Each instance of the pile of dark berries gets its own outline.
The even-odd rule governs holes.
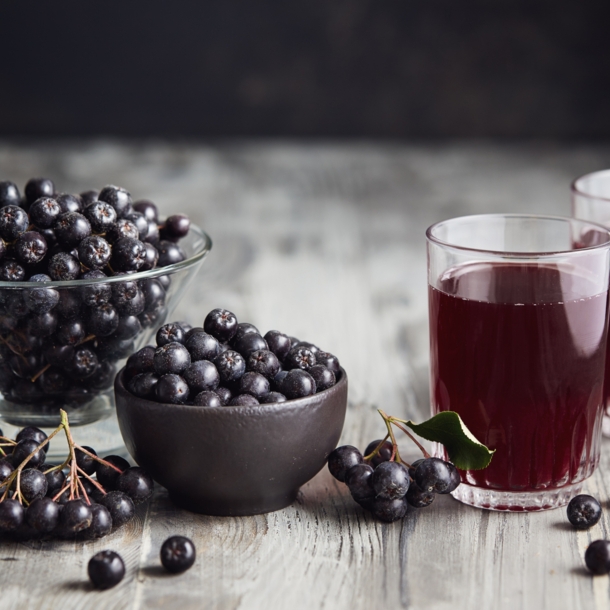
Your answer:
[[[33,178],[26,184],[23,197],[13,182],[0,182],[0,282],[14,282],[15,288],[0,289],[0,389],[5,399],[18,404],[38,405],[56,414],[58,405],[77,407],[88,402],[100,392],[112,387],[116,362],[134,351],[134,342],[143,329],[157,325],[166,318],[165,297],[171,280],[169,276],[133,281],[127,279],[130,274],[180,262],[187,257],[177,242],[188,234],[190,222],[186,216],[176,214],[160,224],[156,205],[148,200],[133,201],[129,192],[118,186],[106,186],[100,191],[91,190],[78,194],[58,193],[51,179]],[[82,287],[60,288],[48,282],[82,280]],[[126,281],[112,284],[94,281],[126,275]],[[18,284],[24,281],[40,283],[40,287],[25,289]]]
[[[62,411],[62,423],[49,437],[37,427],[23,428],[14,440],[0,435],[0,538],[8,535],[22,540],[45,537],[55,537],[84,540],[101,538],[133,519],[136,505],[149,500],[153,491],[153,479],[140,467],[131,467],[123,457],[112,455],[101,460],[92,448],[79,446],[74,443],[65,411]],[[45,462],[50,439],[64,429],[71,453],[63,464],[52,464]]]
[[[447,494],[455,490],[461,482],[458,470],[452,463],[433,457],[426,457],[415,461],[411,464],[401,461],[394,443],[384,439],[372,441],[367,447],[364,456],[357,448],[349,445],[338,447],[328,456],[328,469],[337,480],[346,483],[354,500],[363,508],[382,521],[392,522],[405,517],[409,505],[416,508],[427,507],[432,503],[436,494]]]
[[[341,374],[338,358],[314,345],[272,330],[262,336],[256,327],[248,323],[239,323],[233,313],[223,309],[215,309],[206,316],[203,326],[193,328],[183,323],[169,323],[159,329],[156,336],[157,347],[147,346],[130,356],[126,365],[123,380],[130,392],[139,397],[165,403],[212,407],[229,406],[250,406],[265,403],[278,403],[315,394],[334,386]]]

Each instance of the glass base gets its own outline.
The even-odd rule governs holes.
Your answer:
[[[109,455],[119,455],[123,457],[128,457],[128,453],[121,436],[115,409],[111,408],[105,412],[106,417],[97,421],[81,425],[71,425],[72,436],[78,445],[91,447],[102,457]],[[68,449],[64,434],[61,432],[50,441],[50,447],[47,453],[47,462],[54,463],[62,461],[67,457]],[[5,435],[10,438],[15,438],[22,425],[15,426],[15,417],[8,417],[10,423],[3,419],[0,425]],[[35,425],[40,428],[48,435],[56,428],[56,424],[51,427],[46,427],[43,422],[34,422],[29,419],[26,425]],[[72,416],[69,421],[72,424]]]
[[[463,482],[451,495],[456,499],[463,503],[474,507],[498,511],[521,512],[528,512],[546,510],[557,508],[567,505],[572,498],[581,492],[583,481],[556,489],[543,490],[524,492],[510,492],[494,490],[473,486]]]

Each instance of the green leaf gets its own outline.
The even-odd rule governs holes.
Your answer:
[[[443,411],[420,424],[416,424],[410,420],[404,423],[419,436],[427,440],[440,443],[444,446],[452,463],[457,467],[464,470],[477,470],[486,468],[490,463],[495,450],[491,450],[477,440],[469,430],[456,412],[450,411]]]

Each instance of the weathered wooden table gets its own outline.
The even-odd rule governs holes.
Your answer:
[[[461,214],[496,211],[520,211],[569,214],[569,181],[581,173],[610,166],[610,147],[581,146],[457,144],[407,146],[392,144],[235,143],[203,146],[150,143],[123,145],[110,142],[44,144],[0,143],[0,176],[23,184],[32,175],[51,175],[63,190],[79,190],[108,183],[124,185],[138,197],[152,197],[164,211],[185,211],[214,238],[213,252],[174,316],[200,324],[209,309],[222,305],[263,329],[277,328],[325,347],[339,356],[350,377],[350,403],[342,441],[362,447],[384,433],[376,408],[420,419],[428,413],[427,361],[428,345],[424,230],[431,222]],[[0,608],[83,608],[270,609],[466,609],[479,608],[576,609],[605,608],[610,605],[610,579],[588,576],[581,559],[589,541],[608,536],[609,515],[588,532],[576,532],[567,525],[564,509],[535,514],[505,514],[474,509],[442,496],[428,509],[411,511],[403,521],[387,525],[374,521],[324,469],[307,485],[291,508],[258,517],[215,518],[174,509],[162,488],[129,526],[98,542],[78,544],[64,542],[0,544]],[[88,560],[96,551],[107,548],[119,551],[127,563],[127,576],[119,586],[105,593],[91,590],[85,573]],[[180,532],[196,541],[197,564],[183,576],[166,576],[159,567],[159,547],[165,537]],[[600,469],[587,486],[609,512],[610,443],[604,442]]]

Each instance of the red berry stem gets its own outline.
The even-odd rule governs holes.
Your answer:
[[[414,436],[394,418],[392,418],[392,423],[398,428],[406,434],[418,447],[422,452],[422,453],[426,459],[431,457],[424,447],[420,444]]]

